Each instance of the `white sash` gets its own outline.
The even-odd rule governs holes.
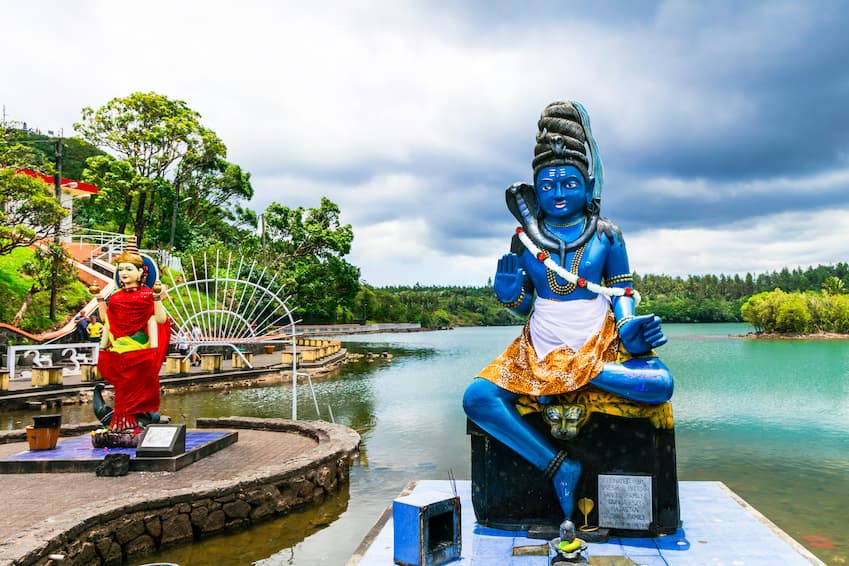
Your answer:
[[[537,297],[534,304],[534,310],[529,322],[530,332],[537,358],[541,360],[552,351],[562,346],[567,346],[576,352],[586,343],[587,339],[599,332],[610,308],[609,298],[598,294],[594,299],[558,301]]]

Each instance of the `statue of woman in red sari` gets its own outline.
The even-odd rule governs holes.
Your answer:
[[[101,392],[104,386],[96,387],[93,400],[95,414],[102,423],[113,431],[133,430],[159,421],[160,392],[159,373],[168,349],[170,337],[170,322],[160,300],[161,286],[158,280],[156,265],[150,257],[139,253],[134,236],[116,260],[117,268],[115,277],[117,288],[108,298],[98,297],[100,315],[105,323],[98,363],[98,370],[114,389],[114,409],[104,403]]]

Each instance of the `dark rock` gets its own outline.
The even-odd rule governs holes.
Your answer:
[[[71,558],[74,565],[98,564],[100,563],[100,561],[94,544],[90,542],[84,542],[80,547],[78,553]]]
[[[140,517],[129,517],[121,520],[116,529],[116,539],[119,544],[123,545],[145,533],[145,527],[144,523]]]
[[[110,544],[104,553],[100,553],[103,566],[119,566],[123,564],[123,555],[121,546],[116,542],[110,540]]]
[[[209,515],[209,511],[207,507],[197,507],[191,512],[190,516],[192,525],[198,527],[202,527],[206,521]]]
[[[223,510],[228,518],[244,518],[248,517],[251,511],[251,506],[243,500],[237,500],[223,506]]]
[[[212,512],[208,515],[207,520],[201,529],[203,533],[208,533],[218,531],[224,527],[226,519],[226,516],[223,510],[217,510]]]
[[[280,495],[279,491],[272,486],[265,485],[246,493],[245,497],[245,501],[254,506],[262,505],[268,502],[276,499]]]
[[[156,544],[152,537],[145,534],[128,543],[125,547],[126,554],[128,558],[151,553],[156,550]]]
[[[193,530],[188,514],[180,514],[163,522],[162,527],[163,530],[161,542],[164,545],[193,540]]]
[[[129,471],[129,455],[118,453],[111,453],[106,455],[101,463],[96,467],[96,475],[110,477],[125,476]]]
[[[152,516],[148,516],[144,518],[145,531],[153,537],[157,539],[161,536],[162,532],[162,524],[159,516],[154,515]]]

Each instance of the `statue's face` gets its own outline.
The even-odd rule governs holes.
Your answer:
[[[575,166],[566,166],[548,167],[541,170],[537,176],[535,185],[538,202],[541,210],[547,219],[562,221],[569,221],[577,219],[584,215],[588,197],[587,185],[582,173]]]
[[[126,262],[118,263],[118,276],[120,280],[125,288],[139,286],[142,275],[142,271],[140,267],[138,267],[132,263]]]

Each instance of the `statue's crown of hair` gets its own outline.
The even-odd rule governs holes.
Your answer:
[[[142,257],[139,252],[137,244],[136,238],[133,234],[130,238],[125,248],[115,259],[115,263],[131,263],[139,267],[143,266],[144,262]]]
[[[538,130],[532,165],[535,180],[539,171],[546,167],[566,165],[573,165],[581,171],[586,179],[593,179],[593,200],[600,200],[603,183],[603,167],[596,142],[592,132],[589,116],[582,104],[572,101],[556,101],[547,105],[542,112],[538,124]]]

